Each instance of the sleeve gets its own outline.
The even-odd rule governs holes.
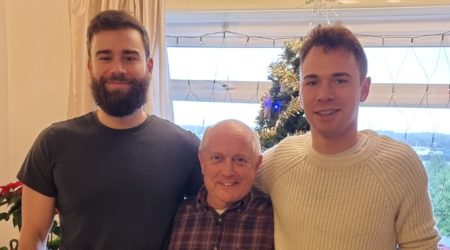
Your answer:
[[[263,191],[265,193],[270,195],[270,191],[275,181],[274,178],[274,171],[277,169],[276,162],[277,157],[274,155],[276,155],[277,147],[279,146],[275,146],[263,152],[263,159],[260,167],[257,173],[256,180],[256,187]]]
[[[18,179],[27,186],[40,193],[47,196],[52,197],[56,197],[56,190],[53,179],[52,168],[52,161],[49,138],[50,136],[50,127],[41,132],[37,138],[34,142],[25,159],[17,175]]]
[[[406,153],[403,158],[405,165],[405,170],[403,174],[403,178],[397,181],[403,186],[404,196],[400,198],[399,211],[395,224],[399,246],[399,249],[413,249],[420,250],[437,249],[440,238],[439,234],[435,226],[436,222],[434,218],[431,202],[428,191],[428,179],[426,171],[420,159],[414,151],[406,145]]]
[[[200,143],[200,141],[198,137],[192,133],[188,132],[190,137],[188,149],[189,151],[188,155],[189,159],[187,162],[189,162],[189,167],[191,170],[191,172],[189,180],[188,188],[185,195],[187,197],[191,197],[196,195],[199,189],[203,184],[203,177],[201,171],[200,163],[198,157],[198,150]]]

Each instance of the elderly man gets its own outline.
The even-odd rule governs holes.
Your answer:
[[[170,242],[170,249],[274,249],[273,236],[273,212],[271,202],[267,196],[253,187],[257,170],[261,164],[262,158],[258,135],[244,123],[234,120],[226,120],[206,129],[198,154],[204,179],[204,185],[200,190],[196,198],[188,199],[183,202],[176,216]]]

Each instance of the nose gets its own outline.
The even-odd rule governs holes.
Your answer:
[[[222,176],[226,177],[230,177],[234,175],[234,168],[232,160],[227,160],[224,165],[221,172]]]
[[[324,83],[319,85],[317,96],[317,100],[320,102],[326,102],[334,100],[334,89],[333,84],[328,84]]]
[[[116,75],[125,74],[126,72],[126,70],[121,60],[114,60],[112,64],[111,73]]]

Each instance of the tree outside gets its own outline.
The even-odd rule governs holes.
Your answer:
[[[440,155],[433,155],[431,154],[429,158],[431,159],[425,163],[426,167],[429,178],[429,190],[433,205],[434,214],[436,218],[437,222],[437,226],[442,236],[450,237],[450,165],[448,161],[446,161],[444,156]]]

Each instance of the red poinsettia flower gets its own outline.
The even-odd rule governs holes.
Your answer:
[[[0,186],[0,195],[2,196],[6,196],[13,192],[18,191],[17,193],[21,193],[22,188],[23,184],[22,182],[18,181],[17,182],[13,182],[8,184],[4,186]]]
[[[14,227],[21,228],[22,217],[21,216],[21,201],[22,195],[23,183],[19,181],[16,181],[0,187],[0,221],[9,221],[12,217],[12,222]],[[61,230],[58,221],[54,220],[53,224],[50,230],[51,233],[48,239],[47,245],[48,249],[58,249],[60,238],[59,240]],[[55,213],[58,213],[58,209],[57,211],[55,207]],[[0,245],[0,249],[4,249],[1,247]]]

